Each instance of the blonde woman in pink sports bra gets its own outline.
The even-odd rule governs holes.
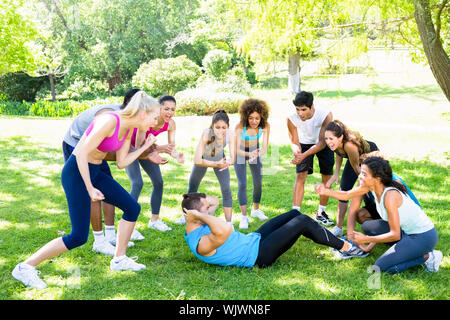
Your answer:
[[[161,231],[171,231],[170,227],[160,219],[160,210],[162,202],[164,182],[159,164],[146,159],[137,159],[125,169],[131,182],[131,187],[130,194],[137,202],[143,187],[143,179],[141,173],[141,167],[151,179],[153,189],[150,198],[150,204],[152,216],[148,224],[149,228]],[[148,131],[134,130],[132,138],[132,147],[134,148],[144,142],[148,136],[157,136],[164,132],[167,132],[168,144],[156,146],[156,151],[160,153],[166,153],[170,155],[180,163],[184,163],[184,156],[176,150],[175,145],[176,124],[173,118],[176,108],[176,102],[175,98],[169,95],[160,97],[159,102],[161,106],[160,116],[157,124],[149,129]],[[137,235],[137,229],[132,234]],[[140,240],[145,239],[142,234]],[[160,164],[168,163],[166,161]]]
[[[46,288],[45,282],[41,280],[35,267],[42,262],[86,243],[89,234],[91,201],[104,201],[121,209],[124,213],[118,225],[117,245],[113,258],[110,262],[110,269],[114,271],[127,270],[137,271],[145,269],[145,265],[136,262],[126,256],[126,250],[132,232],[141,209],[139,205],[119,183],[101,170],[101,164],[108,152],[116,152],[116,165],[121,169],[127,166],[131,163],[155,142],[154,136],[149,136],[141,147],[129,153],[132,129],[136,127],[144,130],[156,124],[160,111],[160,104],[144,92],[139,90],[133,97],[126,108],[120,111],[102,114],[93,122],[83,135],[64,166],[61,175],[62,184],[66,195],[72,229],[70,233],[49,242],[23,262],[19,263],[13,270],[12,275],[26,286],[41,289]]]

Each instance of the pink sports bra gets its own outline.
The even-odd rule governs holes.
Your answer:
[[[144,138],[147,138],[149,134],[151,134],[156,137],[158,135],[163,132],[168,130],[169,124],[169,122],[166,122],[162,128],[158,131],[154,131],[152,126],[146,133],[146,137]],[[137,128],[134,128],[133,133],[131,140],[131,144],[134,148],[135,146],[135,141],[137,133]]]
[[[114,132],[112,136],[104,138],[97,148],[99,151],[107,153],[107,152],[111,152],[119,150],[122,146],[129,133],[129,129],[122,140],[118,140],[118,134],[120,126],[120,119],[118,115],[114,113],[108,113],[106,114],[111,114],[115,116],[117,120],[117,124]],[[92,130],[95,122],[95,119],[90,125],[86,131],[86,136],[88,136]]]

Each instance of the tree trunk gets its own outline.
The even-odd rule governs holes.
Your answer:
[[[48,76],[49,78],[51,90],[52,101],[55,102],[56,100],[56,93],[55,89],[54,76],[53,74],[49,74]]]
[[[415,12],[414,16],[417,24],[419,33],[430,68],[437,82],[443,91],[449,101],[450,101],[450,59],[443,48],[440,36],[440,27],[436,30],[432,20],[431,12],[429,4],[429,0],[414,0]]]
[[[299,92],[300,92],[300,53],[290,54],[289,59],[288,71],[289,75],[288,88],[291,93],[295,94]]]

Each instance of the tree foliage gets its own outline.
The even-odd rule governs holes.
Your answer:
[[[0,0],[0,46],[1,50],[0,55],[0,74],[11,73],[29,68],[34,58],[31,50],[27,45],[28,41],[36,36],[37,33],[35,27],[27,15],[27,12],[23,10],[23,4],[21,0]]]

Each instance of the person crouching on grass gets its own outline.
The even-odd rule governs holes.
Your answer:
[[[110,269],[114,271],[125,270],[139,271],[145,269],[145,265],[137,263],[132,259],[126,256],[126,249],[141,209],[140,205],[136,202],[124,188],[110,176],[101,171],[101,164],[108,152],[116,152],[116,163],[119,168],[123,168],[129,165],[155,142],[155,138],[151,134],[139,149],[129,153],[131,136],[131,132],[135,126],[145,131],[151,126],[156,125],[160,112],[160,104],[144,92],[139,90],[133,97],[125,109],[120,111],[102,114],[93,121],[82,137],[62,169],[61,179],[67,200],[72,229],[70,234],[55,239],[49,242],[24,261],[16,265],[12,273],[13,277],[30,287],[42,289],[48,287],[39,277],[35,267],[45,261],[87,243],[90,223],[91,201],[104,201],[121,209],[124,213],[119,223],[117,241],[114,256],[110,263]]]

